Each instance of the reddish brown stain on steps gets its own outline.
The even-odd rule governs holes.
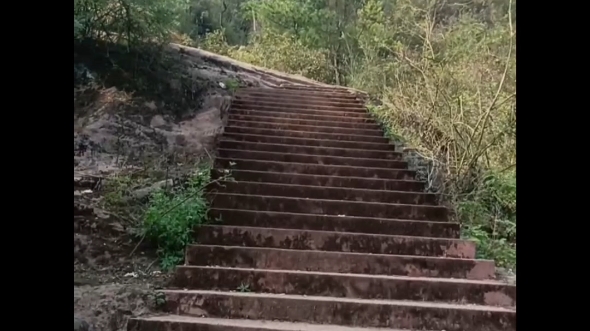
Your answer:
[[[195,234],[198,244],[187,247],[185,265],[177,268],[174,286],[178,289],[164,291],[169,315],[135,319],[129,321],[128,330],[159,331],[371,331],[388,330],[507,331],[516,329],[516,287],[493,281],[495,270],[494,262],[475,259],[475,243],[459,239],[459,225],[448,222],[448,210],[437,204],[436,196],[421,192],[425,184],[414,180],[415,172],[410,170],[366,111],[358,96],[339,88],[288,86],[280,89],[246,89],[238,91],[229,113],[229,119],[215,165],[220,170],[233,167],[236,181],[208,188],[212,206],[210,217],[223,223],[203,227]]]

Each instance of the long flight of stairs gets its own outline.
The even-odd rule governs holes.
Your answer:
[[[211,216],[223,221],[199,228],[197,244],[187,248],[185,265],[176,268],[175,289],[163,290],[169,314],[129,320],[128,331],[337,331],[366,330],[496,331],[516,329],[516,287],[495,281],[494,261],[475,259],[475,243],[459,239],[459,225],[448,221],[448,210],[437,204],[437,196],[424,192],[424,183],[413,180],[415,173],[410,171],[356,96],[338,89],[303,87],[276,89],[243,89],[238,92],[231,106],[228,123],[218,149],[217,169],[232,169],[233,181],[224,182],[211,193]]]

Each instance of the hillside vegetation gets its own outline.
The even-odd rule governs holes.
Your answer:
[[[99,39],[126,47],[131,52],[148,44],[164,44],[172,42],[198,47],[242,61],[290,73],[299,74],[326,83],[349,86],[366,91],[372,96],[370,108],[392,137],[418,149],[432,164],[428,178],[431,191],[439,192],[456,211],[457,219],[462,224],[464,237],[478,240],[480,257],[496,259],[498,265],[516,270],[516,25],[515,0],[74,0],[74,41]]]

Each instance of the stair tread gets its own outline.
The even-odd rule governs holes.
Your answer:
[[[228,113],[231,115],[250,116],[261,117],[284,118],[297,118],[301,117],[303,119],[308,118],[306,119],[321,118],[327,120],[331,119],[335,121],[345,119],[360,119],[355,122],[344,122],[346,123],[371,124],[375,124],[377,123],[374,119],[366,117],[356,117],[338,116],[327,114],[309,114],[305,113],[283,112],[278,112],[259,110],[252,110],[234,109]],[[243,112],[248,112],[248,114],[244,114]],[[289,117],[290,114],[293,117]]]
[[[267,182],[259,181],[237,180],[231,181],[221,181],[218,183],[231,182],[236,183],[255,184],[265,186],[291,187],[308,188],[330,190],[344,190],[357,192],[360,194],[364,192],[386,192],[402,194],[415,195],[432,196],[436,193],[422,192],[411,191],[389,190],[381,190],[369,189],[346,187],[336,187],[313,185],[309,185],[293,184],[283,183]],[[350,201],[348,200],[334,199],[334,201]],[[332,177],[338,177],[337,175]],[[230,191],[225,193],[231,193]],[[356,201],[359,202],[364,202],[362,201]]]
[[[282,147],[287,148],[293,147],[312,148],[323,149],[338,150],[356,152],[354,151],[365,152],[366,150],[347,148],[332,147],[314,146],[305,145],[273,143],[242,141],[236,141],[240,143],[246,144],[257,145],[275,146],[278,148]],[[397,155],[402,156],[402,153],[393,151],[371,151],[371,152],[387,154],[388,153]],[[225,142],[236,142],[235,140],[222,137],[219,142],[227,141]],[[348,158],[363,159],[380,160],[384,160],[384,159],[372,158],[367,158],[345,157]],[[304,155],[316,155],[314,154],[301,154]],[[386,159],[387,160],[394,160],[392,159]],[[342,157],[341,155],[337,157]]]
[[[249,123],[247,122],[233,121],[239,123],[235,124],[230,123],[225,127],[225,131],[231,130],[254,131],[263,131],[272,132],[273,134],[264,135],[271,137],[291,137],[298,135],[306,137],[302,139],[319,139],[317,138],[308,138],[312,135],[320,136],[318,135],[334,138],[342,136],[342,134],[326,132],[313,132],[297,130],[287,129],[256,128],[240,125],[242,123]],[[383,137],[346,134],[347,137],[351,137],[355,139],[366,139],[379,140],[383,142],[357,140],[329,139],[331,140],[362,143],[387,144],[387,138]]]
[[[229,118],[228,122],[252,124],[252,123],[257,124],[278,126],[282,124],[287,125],[307,128],[314,129],[316,133],[330,133],[319,131],[325,129],[334,129],[346,131],[369,131],[375,135],[359,134],[349,134],[356,137],[373,137],[382,135],[382,131],[378,129],[358,129],[352,128],[338,127],[315,125],[296,124],[290,123],[282,123],[259,121],[248,121],[233,119]],[[284,129],[280,129],[280,131],[285,131]],[[298,131],[296,130],[290,130],[293,131]]]
[[[256,134],[232,133],[225,133],[222,137],[223,140],[231,140],[226,137],[231,136],[240,136],[258,138],[273,138],[271,137],[280,138],[287,138],[298,141],[312,141],[320,143],[321,142],[336,142],[341,143],[341,140],[327,139],[307,138],[293,137],[277,136]],[[376,147],[381,147],[390,146],[395,147],[394,145],[387,143],[358,142],[351,141],[347,143],[357,143],[367,145],[373,145]],[[318,147],[327,148],[348,149],[350,148],[332,147],[322,147],[321,145]],[[374,150],[377,151],[390,152],[394,152],[396,151],[382,150]],[[304,146],[309,146],[307,145],[303,145],[289,144],[287,145]],[[395,152],[401,154],[403,153],[397,152]]]
[[[461,310],[488,311],[510,313],[515,313],[515,309],[511,309],[502,307],[467,304],[457,304],[437,302],[430,302],[403,300],[388,300],[368,299],[342,298],[318,296],[310,296],[286,294],[276,294],[237,292],[214,291],[206,290],[187,290],[168,289],[160,291],[164,293],[172,293],[202,295],[233,296],[238,296],[256,298],[270,298],[268,299],[279,298],[285,300],[295,300],[331,302],[352,303],[357,303],[367,305],[382,305],[397,306],[412,307],[435,308],[451,310]]]
[[[263,212],[275,215],[279,217],[282,215],[289,215],[304,216],[315,217],[319,216],[328,218],[345,219],[351,219],[361,221],[369,219],[387,222],[405,222],[418,223],[431,224],[450,225],[454,225],[457,223],[425,220],[403,219],[383,218],[373,217],[355,216],[327,215],[322,215],[306,213],[280,212],[282,211],[272,211],[248,210],[232,209],[222,208],[211,208],[211,210],[216,210],[237,211],[251,213]]]
[[[443,261],[472,261],[493,262],[493,260],[479,259],[470,259],[446,257],[423,256],[391,254],[378,254],[360,253],[348,252],[326,251],[301,250],[278,248],[258,247],[236,246],[210,245],[200,244],[192,244],[188,247],[209,247],[213,248],[236,249],[248,250],[271,251],[292,252],[297,254],[302,253],[309,253],[325,255],[342,256],[340,255],[349,256],[366,256],[390,258],[405,258],[429,260],[434,261],[434,260]]]
[[[493,280],[478,280],[455,278],[443,278],[421,277],[416,277],[396,275],[362,274],[358,273],[341,273],[316,271],[294,270],[267,269],[257,268],[226,267],[222,266],[202,266],[186,265],[180,267],[183,269],[219,269],[226,270],[249,271],[264,272],[280,274],[296,274],[319,275],[339,277],[352,277],[368,279],[377,279],[394,280],[439,283],[464,284],[483,285],[487,285],[509,287],[517,287],[515,285]]]
[[[317,123],[314,126],[361,129],[366,130],[379,130],[378,126],[375,122],[353,123],[339,121],[335,120],[341,117],[337,116],[333,116],[334,120],[308,119],[284,117],[269,116],[257,115],[245,115],[232,113],[230,112],[229,120],[236,120],[252,122],[252,121],[259,122],[264,122],[279,123],[290,124],[307,125],[305,124],[297,123],[302,121],[309,122],[313,122]],[[354,126],[360,126],[358,127],[352,127]]]
[[[263,195],[242,194],[236,193],[222,192],[224,193],[214,193],[217,195],[246,196],[250,197],[263,198],[270,198],[300,200],[309,200],[325,202],[344,202],[348,204],[360,204],[381,205],[385,205],[393,207],[399,206],[403,206],[418,207],[426,209],[449,209],[441,205],[422,205],[402,203],[395,203],[373,202],[360,201],[342,200],[316,199],[311,199],[296,197],[273,196]],[[340,214],[338,215],[327,215],[330,216],[338,216],[343,217],[348,215]]]
[[[290,173],[267,171],[245,170],[240,170],[236,169],[232,171],[246,173],[273,174],[277,174],[295,176],[302,176],[300,177],[309,176],[327,178],[349,178],[361,180],[374,181],[386,181],[397,182],[418,183],[424,183],[424,182],[416,180],[393,179],[383,178],[360,177],[348,176],[337,176],[319,175],[296,173]],[[416,192],[419,193],[427,193],[425,192]],[[376,190],[374,189],[367,189],[370,190]],[[392,191],[390,190],[383,190],[386,191]],[[364,188],[359,190],[365,190]],[[375,191],[381,191],[380,189]]]
[[[227,159],[232,160],[238,165],[240,160],[241,162],[248,161],[259,161],[267,163],[297,164],[298,165],[310,165],[326,167],[331,167],[354,168],[358,168],[393,171],[391,170],[404,171],[411,171],[413,170],[403,169],[398,168],[396,169],[385,168],[373,167],[360,167],[344,165],[315,164],[313,163],[292,162],[272,161],[268,160],[250,159],[243,159],[231,157],[221,157],[218,159]],[[269,152],[255,151],[261,153],[278,154],[282,155],[286,153],[273,153]],[[218,149],[221,150],[236,151],[240,151],[242,150],[224,149]],[[300,154],[290,154],[293,155],[312,156],[314,155]],[[338,157],[338,158],[349,159],[357,159],[355,158]],[[360,159],[363,160],[374,160],[372,159]],[[364,178],[363,176],[358,178]],[[348,176],[342,176],[345,177],[350,177]],[[380,177],[376,179],[381,179]]]
[[[410,331],[408,330],[395,329],[387,328],[365,328],[341,326],[337,325],[315,324],[293,322],[262,320],[238,319],[232,319],[205,317],[196,317],[180,315],[162,315],[158,316],[151,316],[136,318],[134,319],[139,320],[163,322],[190,323],[214,326],[237,327],[244,329],[248,329],[276,331],[387,331]]]
[[[299,229],[277,228],[264,227],[244,226],[238,226],[219,224],[205,224],[200,227],[221,228],[237,228],[247,230],[253,230],[257,231],[266,230],[272,231],[299,232],[305,232],[323,234],[339,235],[356,236],[369,237],[394,238],[410,240],[427,240],[440,241],[463,242],[470,242],[471,240],[455,238],[433,237],[426,237],[410,236],[398,235],[376,234],[372,234],[353,232],[332,231],[316,230]]]

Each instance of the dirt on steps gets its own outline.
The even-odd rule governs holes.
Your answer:
[[[435,196],[421,193],[415,187],[400,182],[413,182],[415,173],[408,169],[408,164],[390,151],[381,131],[367,122],[361,103],[347,91],[324,87],[304,87],[284,86],[271,91],[241,89],[239,100],[229,109],[228,137],[257,136],[253,141],[221,139],[216,165],[220,171],[234,170],[241,180],[210,188],[211,213],[221,223],[202,227],[197,238],[199,243],[186,248],[185,265],[178,266],[172,287],[163,291],[167,316],[132,320],[129,330],[293,330],[294,324],[302,330],[331,329],[335,330],[381,328],[404,330],[471,331],[507,331],[516,329],[516,287],[496,281],[496,269],[493,261],[475,259],[475,243],[459,239],[459,224],[449,223],[449,210],[437,204]],[[323,145],[325,141],[353,144],[377,144],[379,153],[361,149],[340,149]],[[344,117],[352,114],[351,121],[320,121],[317,116]],[[375,190],[366,189],[377,181],[386,186]],[[237,325],[240,320],[255,320],[249,324]],[[257,112],[274,113],[270,116],[258,116]],[[292,181],[305,181],[305,185],[295,185]]]

